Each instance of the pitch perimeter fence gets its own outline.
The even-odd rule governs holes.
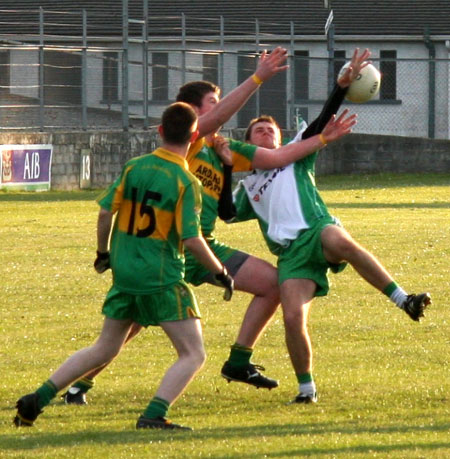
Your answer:
[[[223,18],[191,18],[183,15],[167,18],[152,17],[151,36],[148,21],[130,18],[123,12],[121,36],[96,36],[85,11],[71,12],[45,11],[41,8],[27,13],[26,25],[15,29],[13,20],[17,15],[17,11],[0,10],[4,22],[11,22],[14,33],[0,35],[0,131],[84,130],[147,129],[157,124],[162,111],[175,97],[180,85],[192,80],[207,79],[222,86],[224,95],[253,73],[260,51],[280,45],[289,49],[289,70],[278,75],[264,85],[229,124],[229,128],[244,127],[251,118],[263,113],[275,116],[284,129],[293,130],[301,119],[311,122],[319,113],[340,68],[351,56],[354,46],[348,43],[338,44],[329,54],[326,40],[314,43],[296,33],[294,24],[265,24],[254,21],[224,22]],[[360,116],[355,133],[441,138],[449,138],[449,59],[425,58],[398,58],[395,50],[380,49],[374,50],[372,61],[383,72],[381,90],[375,99],[365,104],[346,104]],[[200,31],[194,28],[200,22],[207,25]],[[284,27],[286,32],[279,34],[280,27]]]

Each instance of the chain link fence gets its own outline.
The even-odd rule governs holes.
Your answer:
[[[153,22],[169,25],[165,37],[149,37],[147,22],[125,18],[124,27],[128,32],[121,37],[93,41],[87,36],[88,22],[85,14],[63,16],[58,21],[76,25],[80,32],[76,37],[48,31],[55,26],[43,10],[29,27],[40,33],[29,33],[22,27],[22,35],[0,36],[0,130],[46,131],[59,129],[80,130],[146,129],[156,125],[164,108],[175,99],[179,86],[188,81],[206,79],[220,85],[225,95],[254,72],[260,51],[282,45],[289,50],[289,69],[263,85],[226,127],[245,127],[250,119],[261,114],[272,114],[284,129],[293,130],[301,119],[311,122],[320,112],[340,68],[351,56],[353,48],[347,44],[344,49],[337,47],[329,57],[325,41],[308,43],[305,38],[297,38],[293,25],[286,24],[286,33],[281,36],[270,31],[272,25],[243,20],[236,24],[227,24],[229,30],[245,30],[245,36],[228,34],[222,19],[208,20],[207,35],[195,36],[194,23],[207,22],[200,18],[153,18]],[[450,61],[446,59],[414,59],[398,58],[395,49],[374,51],[372,61],[382,72],[381,90],[375,99],[365,104],[343,103],[359,115],[354,132],[362,133],[439,138],[449,138],[449,76]],[[9,12],[1,11],[6,21]]]

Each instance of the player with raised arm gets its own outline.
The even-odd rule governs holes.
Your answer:
[[[98,201],[100,206],[97,229],[97,254],[105,254],[111,250],[111,257],[98,256],[95,265],[99,272],[111,265],[113,276],[113,284],[106,296],[102,311],[105,317],[102,331],[97,341],[91,346],[77,352],[62,364],[40,388],[16,401],[17,413],[14,419],[15,426],[30,426],[59,391],[90,371],[108,363],[119,353],[134,322],[143,327],[159,325],[168,336],[179,357],[166,372],[155,395],[137,421],[136,428],[190,429],[170,422],[166,417],[169,408],[181,394],[202,366],[205,360],[199,309],[192,291],[183,279],[184,267],[183,246],[191,252],[212,274],[216,283],[225,287],[227,300],[232,297],[233,281],[222,264],[213,254],[200,233],[201,196],[198,181],[189,171],[185,158],[189,146],[197,136],[197,115],[188,104],[178,102],[168,107],[163,114],[160,132],[163,139],[162,146],[152,153],[132,159],[126,163],[121,174]],[[111,228],[114,214],[116,217],[111,234]]]
[[[188,156],[190,171],[199,178],[203,185],[202,233],[213,251],[234,277],[236,290],[247,292],[254,295],[246,311],[236,342],[232,345],[229,357],[222,369],[221,373],[227,380],[247,383],[251,385],[270,389],[278,386],[278,381],[264,376],[261,372],[264,368],[251,362],[253,348],[279,305],[279,294],[276,269],[266,261],[220,243],[214,236],[215,223],[221,210],[220,198],[223,186],[225,169],[229,172],[248,171],[255,167],[268,168],[284,166],[307,152],[312,152],[322,146],[320,136],[316,136],[301,143],[281,147],[276,151],[247,144],[237,141],[232,141],[231,149],[232,153],[230,163],[224,166],[214,149],[215,133],[206,137],[204,146],[197,152],[191,150]],[[191,103],[201,119],[217,102],[218,96],[216,88],[208,82],[192,82],[181,88],[178,99]],[[190,255],[186,253],[186,280],[191,283],[197,285],[212,281],[211,276]],[[346,134],[354,119],[353,115],[338,123],[332,123],[326,128],[331,142]]]
[[[286,69],[287,50],[279,46],[269,53],[264,51],[259,58],[255,73],[220,100],[221,89],[212,83],[204,81],[189,82],[180,88],[177,100],[190,104],[199,115],[199,137],[190,147],[187,158],[191,171],[206,185],[202,192],[203,209],[201,218],[203,234],[208,237],[212,234],[217,213],[217,202],[222,188],[222,164],[212,149],[205,156],[212,156],[205,163],[204,175],[197,159],[210,149],[214,133],[240,109],[254,92],[260,88],[261,84]],[[237,341],[232,350],[233,358],[241,367],[239,371],[243,373],[243,380],[259,387],[273,388],[278,385],[277,381],[264,377],[250,361],[252,347],[279,304],[279,295],[276,270],[273,266],[266,262],[252,257],[246,265],[251,269],[257,270],[258,275],[248,276],[247,269],[242,270],[236,283],[237,289],[249,292],[255,295],[248,309]],[[106,365],[93,371],[77,382],[63,396],[67,404],[87,404],[86,393],[94,386],[95,378]],[[221,245],[220,255],[228,268],[231,275],[236,274],[248,256]],[[187,253],[187,269],[186,280],[195,284],[214,281],[210,278],[206,279],[208,272],[200,267],[192,256]],[[127,341],[133,338],[142,328],[135,323],[130,331]],[[99,254],[98,263],[108,266],[109,253]],[[242,156],[246,168],[251,168],[251,161]],[[214,191],[208,184],[210,179],[214,180]],[[205,277],[205,280],[198,282],[199,277]],[[204,179],[208,174],[212,176],[205,181]],[[252,156],[253,146],[249,155]]]
[[[313,297],[326,295],[329,289],[327,273],[330,269],[336,273],[343,270],[347,262],[369,283],[387,296],[413,320],[418,321],[431,300],[428,293],[409,295],[397,285],[388,272],[372,254],[359,245],[329,212],[316,187],[314,177],[314,168],[318,152],[309,154],[287,166],[268,171],[257,170],[241,181],[235,195],[236,220],[240,221],[257,218],[262,232],[271,252],[278,256],[278,272],[287,347],[299,386],[299,393],[292,402],[299,403],[317,402],[316,388],[312,373],[312,347],[307,327],[307,320]],[[348,87],[370,55],[367,49],[360,56],[355,49],[351,65],[338,81],[318,118],[303,132],[299,132],[294,141],[305,141],[319,134],[324,146],[330,141],[323,127],[333,119],[345,96]],[[246,140],[261,147],[277,149],[281,142],[281,131],[273,117],[264,116],[251,121],[246,133]],[[227,146],[222,143],[223,153],[227,157]]]
[[[224,181],[224,166],[214,150],[213,145],[215,133],[212,133],[199,141],[191,148],[187,157],[190,170],[203,183],[202,198],[203,203],[201,218],[202,233],[211,249],[226,267],[234,278],[236,290],[247,292],[254,295],[248,307],[236,340],[232,346],[229,357],[222,369],[221,374],[229,381],[239,381],[258,387],[271,389],[279,386],[277,381],[262,374],[263,367],[251,362],[254,346],[279,305],[279,293],[276,268],[267,262],[221,243],[216,240],[214,233],[215,223],[220,210],[219,201]],[[232,167],[234,171],[248,171],[255,167],[268,168],[286,165],[308,152],[315,151],[323,145],[318,135],[302,143],[283,146],[276,150],[262,148],[236,141],[233,144]],[[196,111],[200,120],[205,119],[219,104],[220,89],[214,84],[203,81],[189,82],[180,89],[177,99],[190,104]],[[186,256],[186,281],[195,285],[215,282],[208,272],[187,251]],[[67,403],[86,403],[85,393],[92,386],[93,378],[98,372],[97,370],[68,390],[64,397]],[[330,141],[336,140],[347,133],[354,120],[353,115],[339,123],[330,123],[327,132]],[[130,337],[137,331],[135,326]]]

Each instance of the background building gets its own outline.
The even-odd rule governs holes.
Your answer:
[[[441,0],[360,2],[355,0],[257,1],[183,1],[109,0],[100,2],[86,1],[3,0],[1,4],[0,39],[0,113],[2,129],[30,128],[75,128],[148,127],[155,123],[164,107],[173,100],[181,83],[198,79],[207,79],[219,84],[226,94],[253,72],[259,51],[280,45],[288,48],[290,69],[263,85],[259,92],[226,127],[244,127],[250,119],[260,113],[274,114],[284,129],[294,129],[299,116],[310,122],[318,114],[340,68],[350,57],[355,47],[372,49],[372,61],[381,71],[383,78],[380,93],[374,101],[351,108],[359,113],[359,121],[354,132],[378,134],[438,138],[449,138],[450,2]]]

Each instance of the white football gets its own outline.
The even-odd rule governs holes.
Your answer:
[[[371,64],[369,64],[363,68],[356,78],[351,84],[346,95],[346,99],[352,102],[359,103],[364,103],[374,98],[378,93],[380,88],[381,78],[380,71]],[[342,75],[350,64],[348,61],[341,69],[339,73],[338,78]]]

